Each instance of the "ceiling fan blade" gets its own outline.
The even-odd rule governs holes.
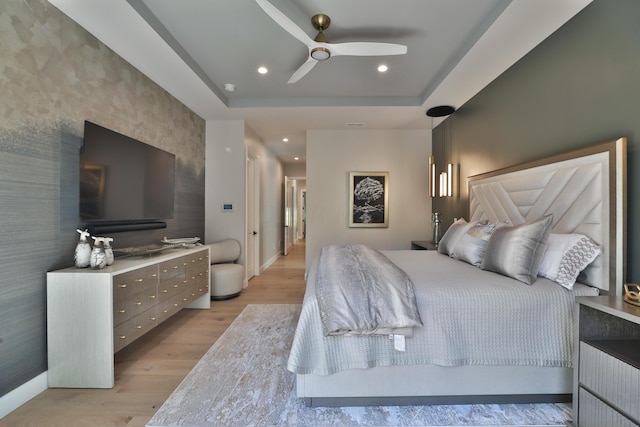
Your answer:
[[[403,45],[387,43],[367,42],[349,42],[347,43],[343,43],[329,44],[329,48],[331,52],[332,56],[346,55],[351,56],[378,56],[399,55],[407,53],[407,46]]]
[[[309,57],[305,63],[293,74],[287,83],[289,84],[297,82],[299,80],[309,72],[313,69],[313,67],[319,62],[311,57]]]
[[[257,4],[278,24],[286,31],[303,43],[308,46],[313,43],[313,39],[310,37],[298,26],[285,15],[266,0],[256,0]]]

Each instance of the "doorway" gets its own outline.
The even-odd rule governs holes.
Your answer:
[[[247,281],[260,274],[259,263],[260,234],[259,233],[260,214],[259,207],[259,193],[260,183],[258,158],[254,156],[248,155],[246,161],[246,235],[245,240],[246,256],[245,265]]]

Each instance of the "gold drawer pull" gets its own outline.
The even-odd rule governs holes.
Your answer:
[[[154,273],[150,276],[153,277],[154,277],[154,278],[158,276],[157,273]]]
[[[140,306],[142,305],[142,302],[141,301],[137,301],[136,303],[135,301],[135,305]]]
[[[194,259],[190,261],[192,262],[190,263],[194,263],[197,261]]]
[[[178,288],[180,286],[178,284],[174,284],[173,286],[174,288]]]
[[[187,301],[188,299],[187,298],[183,298],[182,301]]]
[[[163,313],[168,313],[168,310],[163,310]]]
[[[155,321],[156,319],[156,317],[151,317],[150,319],[151,321]]]
[[[176,303],[173,304],[174,307],[178,307],[180,305]]]
[[[139,283],[144,281],[144,278],[139,278],[134,280],[135,282],[139,282]]]
[[[156,295],[149,295],[150,300],[151,299],[155,299],[156,297]]]
[[[171,268],[175,269],[178,269],[179,267],[180,266],[176,265]]]
[[[140,325],[136,325],[135,328],[138,329],[142,329],[142,326]]]
[[[127,288],[127,284],[119,284],[118,287],[121,288]]]
[[[168,290],[164,289],[160,292],[164,293],[168,293]]]
[[[186,283],[185,284],[189,282],[185,279],[185,280],[182,281],[182,283]]]
[[[117,311],[120,313],[126,313],[126,310],[125,309],[121,309]]]
[[[126,339],[126,336],[124,335],[122,335],[118,337],[121,339]]]
[[[162,272],[164,273],[168,272],[168,269],[163,269]]]

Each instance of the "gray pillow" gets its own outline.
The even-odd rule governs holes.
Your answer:
[[[450,226],[442,237],[438,244],[437,249],[438,253],[447,255],[451,255],[455,246],[460,239],[469,229],[475,225],[475,223],[469,223],[463,218],[461,218],[456,221]]]
[[[500,221],[499,222],[487,224],[485,223],[476,223],[471,226],[463,236],[459,239],[454,248],[451,257],[468,263],[476,266],[480,266],[482,260],[490,237],[494,230],[506,224],[506,222]]]
[[[552,222],[552,215],[547,215],[536,220],[516,226],[498,228],[491,235],[480,267],[485,270],[496,272],[515,279],[530,285],[536,280],[541,260],[544,253]]]

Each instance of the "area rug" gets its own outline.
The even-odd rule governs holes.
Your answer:
[[[567,404],[495,404],[321,408],[308,408],[295,394],[295,375],[285,368],[301,305],[293,304],[275,305],[248,305],[198,363],[147,424],[148,427],[187,426],[194,427],[219,426],[565,426],[571,420],[571,406]]]

